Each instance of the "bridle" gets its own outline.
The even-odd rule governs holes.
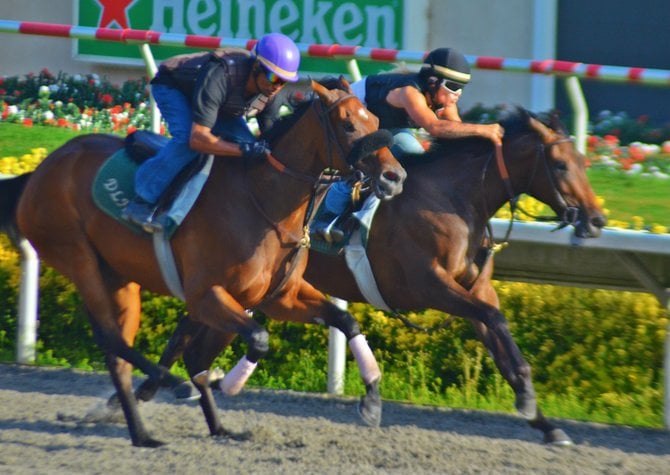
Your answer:
[[[524,214],[538,221],[557,221],[557,217],[559,224],[551,231],[555,231],[576,223],[579,216],[579,208],[569,205],[558,185],[549,165],[547,151],[558,144],[575,141],[570,137],[563,137],[549,143],[539,143],[536,147],[535,161],[526,189],[529,189],[531,184],[534,180],[538,170],[538,164],[542,162],[549,180],[554,191],[562,203],[564,211],[562,216],[537,216],[525,211],[518,203],[520,195],[514,191],[504,158],[501,144],[496,144],[494,153],[484,166],[482,181],[483,182],[491,160],[494,155],[499,175],[504,183],[508,196],[508,202],[510,206],[510,218],[506,234],[501,243],[495,243],[489,221],[487,227],[492,252],[497,252],[508,245],[508,241],[513,227],[514,215],[517,209]]]
[[[295,179],[312,185],[307,210],[303,218],[302,235],[299,239],[270,217],[264,209],[252,191],[250,187],[245,184],[246,189],[254,206],[265,220],[270,224],[282,243],[284,236],[289,236],[295,243],[287,258],[290,262],[289,267],[273,290],[265,296],[257,306],[261,305],[277,296],[281,290],[285,286],[300,260],[298,258],[304,249],[310,248],[309,225],[319,207],[315,205],[317,185],[321,180],[323,173],[315,176],[292,169],[283,163],[271,154],[267,154],[266,161],[279,173],[285,174]],[[325,131],[325,140],[328,157],[328,167],[332,168],[334,162],[331,147],[332,141],[337,144],[341,158],[351,167],[354,167],[349,161],[343,145],[338,140],[332,122],[328,117],[338,104],[345,100],[357,97],[351,94],[347,94],[333,101],[327,108],[321,99],[312,100],[312,105],[315,109],[317,116],[322,127]],[[247,166],[245,162],[245,182],[247,179]]]

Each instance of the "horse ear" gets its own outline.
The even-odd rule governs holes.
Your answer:
[[[343,90],[350,94],[353,94],[353,92],[350,86],[350,84],[343,75],[340,75],[339,80]]]
[[[315,81],[316,80],[311,80],[311,87],[325,104],[330,105],[335,99],[331,91],[324,86]]]
[[[541,138],[543,143],[547,144],[557,140],[557,136],[556,132],[536,118],[529,115],[529,123],[530,127],[538,133]]]

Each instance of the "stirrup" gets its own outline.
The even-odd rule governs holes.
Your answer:
[[[325,227],[318,227],[317,232],[323,239],[323,240],[329,244],[335,244],[341,242],[344,238],[344,233],[342,229],[336,225],[341,216],[336,216],[333,220],[328,223]]]

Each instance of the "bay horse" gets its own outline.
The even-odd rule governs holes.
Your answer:
[[[549,422],[538,408],[529,365],[512,337],[491,280],[493,272],[493,243],[486,224],[504,204],[525,193],[550,206],[559,218],[560,226],[573,225],[578,237],[598,237],[606,221],[585,172],[585,161],[555,114],[546,124],[525,110],[519,108],[500,124],[506,129],[501,154],[495,153],[491,143],[483,139],[435,140],[425,154],[400,157],[408,172],[403,193],[394,199],[380,204],[371,227],[367,247],[367,254],[379,292],[388,308],[398,312],[433,309],[469,320],[502,374],[516,394],[515,409],[534,428],[543,432],[543,442],[567,446],[573,442],[566,433]],[[327,294],[352,302],[366,302],[343,256],[311,251],[305,276],[310,283]],[[209,363],[201,362],[200,366],[211,365],[212,360],[231,339],[231,335],[202,329],[200,325],[185,319],[178,327],[161,358],[161,364],[170,367],[183,352],[185,360],[211,357]],[[148,379],[137,390],[147,400],[156,389]]]
[[[272,155],[253,164],[237,158],[216,158],[202,193],[172,239],[172,248],[190,319],[223,333],[242,336],[249,347],[239,372],[230,384],[240,384],[268,349],[268,332],[244,311],[255,306],[277,319],[331,325],[344,332],[358,355],[367,392],[359,408],[365,421],[374,425],[382,413],[378,385],[381,374],[372,353],[352,316],[336,307],[301,277],[306,266],[304,234],[316,182],[324,169],[338,170],[346,175],[358,169],[375,181],[375,191],[385,200],[401,192],[406,172],[385,146],[391,140],[371,140],[379,145],[370,150],[368,138],[376,136],[379,121],[350,92],[329,89],[313,81],[311,85],[318,96],[289,118],[270,140]],[[162,385],[183,391],[185,383],[132,348],[140,320],[140,287],[165,296],[171,293],[162,275],[149,236],[133,230],[101,211],[94,203],[90,188],[97,172],[106,159],[125,146],[122,137],[92,134],[76,137],[49,155],[32,174],[2,181],[0,216],[3,230],[13,218],[21,235],[29,240],[43,260],[74,282],[87,310],[96,342],[101,348],[127,422],[133,446],[156,447],[164,444],[148,434],[141,420],[132,388],[131,364]],[[209,409],[212,397],[209,387],[194,382],[202,394],[203,411]],[[209,425],[212,434],[225,435],[223,427]],[[193,367],[191,377],[209,367]]]

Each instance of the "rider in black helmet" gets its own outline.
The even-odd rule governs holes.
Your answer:
[[[372,75],[352,84],[352,90],[366,106],[380,121],[379,127],[390,130],[394,136],[394,144],[390,150],[397,156],[408,152],[421,154],[424,150],[412,130],[422,128],[431,136],[442,138],[456,138],[472,136],[480,136],[490,140],[495,144],[501,144],[504,131],[500,124],[475,124],[462,122],[456,105],[464,89],[471,79],[470,68],[466,58],[453,48],[439,48],[432,51],[426,56],[418,73],[385,73]],[[338,225],[338,218],[350,205],[351,186],[345,182],[338,182],[330,190],[324,203],[330,214],[317,227],[326,240],[336,241],[344,236]]]

